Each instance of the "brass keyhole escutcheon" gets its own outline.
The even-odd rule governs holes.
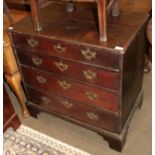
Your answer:
[[[51,102],[49,98],[45,96],[41,96],[41,101],[42,99],[43,103],[48,104]]]
[[[96,57],[96,52],[94,51],[92,51],[88,48],[85,50],[82,49],[81,52],[82,55],[85,59],[90,60],[97,58]]]
[[[32,47],[36,47],[38,45],[38,41],[36,39],[35,41],[33,37],[29,39],[28,38],[27,43]]]
[[[63,72],[68,69],[69,66],[66,64],[60,61],[61,62],[54,62],[55,66],[62,72]]]
[[[96,93],[89,91],[90,92],[86,92],[86,94],[88,98],[88,99],[92,100],[97,99],[98,95]]]
[[[99,120],[99,116],[96,114],[92,112],[87,112],[86,114],[88,118],[96,121]]]
[[[64,81],[58,81],[59,85],[64,89],[66,90],[70,88],[71,86],[71,84],[66,82],[67,81],[62,80]]]
[[[47,82],[47,79],[42,76],[36,76],[36,78],[38,82],[43,84]]]
[[[94,72],[89,69],[87,70],[83,70],[84,77],[89,80],[91,80],[95,78],[96,78],[96,74],[98,74]]]
[[[53,47],[57,52],[61,53],[66,51],[66,48],[65,47],[61,47],[63,46],[59,43],[55,44],[57,45],[53,45]]]
[[[63,106],[67,107],[65,108],[69,108],[73,107],[73,103],[71,103],[68,101],[62,101]]]
[[[38,57],[36,57],[36,56],[32,58],[32,62],[36,65],[38,66],[42,64],[42,59]]]

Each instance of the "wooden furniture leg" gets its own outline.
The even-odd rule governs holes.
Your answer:
[[[16,63],[12,49],[10,44],[9,41],[6,43],[4,43],[3,61],[4,65],[4,75],[8,84],[11,86],[16,95],[18,99],[22,109],[22,113],[24,117],[28,117],[29,115],[28,108],[27,110],[26,103],[26,98],[23,90],[21,84],[21,79],[19,71]],[[4,32],[4,38],[8,38],[6,37],[8,36],[6,32]]]
[[[3,0],[3,7],[5,12],[11,23],[13,22],[12,18],[10,14],[10,12],[6,4],[5,0]]]
[[[25,102],[26,104],[26,98],[24,94],[23,90],[21,86],[21,80],[19,72],[16,73],[12,76],[10,76],[6,74],[5,77],[8,83],[13,89],[20,103],[22,109],[22,113],[24,117],[28,117],[29,116],[29,112],[28,111]]]
[[[122,151],[124,145],[125,145],[127,133],[128,131],[128,127],[125,132],[126,133],[123,133],[119,136],[114,137],[104,136],[106,135],[103,136],[101,135],[103,138],[104,139],[108,141],[109,145],[109,147],[120,152]]]
[[[33,21],[34,27],[36,31],[41,31],[42,27],[41,29],[40,19],[39,8],[39,4],[38,0],[30,0],[31,8],[32,19]]]
[[[106,0],[98,0],[98,4],[97,2],[98,8],[98,15],[99,27],[100,41],[102,42],[103,40],[103,42],[107,41],[107,31],[106,24],[107,24],[106,20],[107,10],[106,12],[107,6],[106,8],[107,4],[106,6]]]
[[[107,8],[107,0],[98,0],[98,4],[97,2],[98,8],[98,15],[99,27],[100,41],[103,42],[107,41],[107,31],[106,24]],[[30,0],[31,10],[32,18],[35,30],[37,31],[41,31],[42,27],[41,29],[40,19],[39,8],[39,4],[38,0]],[[117,2],[114,6],[113,14],[114,16],[118,15],[118,4]],[[80,0],[79,1],[80,3]]]
[[[144,73],[149,73],[151,69],[149,65],[149,61],[148,56],[147,54],[145,57],[145,64],[144,69]]]
[[[151,63],[152,61],[152,18],[150,18],[148,22],[147,28],[146,31],[147,37],[150,44],[148,48],[148,52],[146,53],[145,62],[144,73],[149,73],[151,69],[149,65],[149,57],[151,57]]]
[[[112,16],[117,17],[119,14],[119,0],[115,0],[117,1],[115,2],[112,10]]]
[[[4,23],[3,34],[3,58],[4,70],[4,74],[6,81],[11,87],[15,93],[20,104],[22,110],[22,114],[24,117],[28,117],[29,116],[29,112],[26,106],[26,98],[24,92],[22,88],[21,82],[21,78],[17,65],[13,51],[11,46],[9,37],[8,32],[8,28],[10,25],[11,24],[18,21],[23,18],[28,14],[24,12],[17,12],[19,11],[13,13],[12,15],[9,11],[10,14],[9,14],[12,20],[10,21],[8,17],[5,13],[3,16]],[[10,28],[11,30],[11,27]]]

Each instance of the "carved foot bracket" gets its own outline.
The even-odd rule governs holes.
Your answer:
[[[103,137],[103,139],[108,141],[109,145],[109,147],[119,152],[121,152],[126,141],[126,137],[128,130],[128,126],[121,132],[123,133],[116,135],[118,134],[104,134],[98,133],[99,135]]]

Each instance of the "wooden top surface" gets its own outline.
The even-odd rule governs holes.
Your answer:
[[[8,28],[11,24],[9,20],[9,19],[5,13],[3,15],[3,40],[5,43],[9,43],[10,41],[8,34]],[[14,24],[15,23],[18,21],[19,21],[28,15],[28,13],[24,11],[12,10],[11,11],[11,16]]]
[[[66,5],[59,4],[53,3],[41,10],[41,17],[42,31],[38,32],[34,31],[34,28],[32,22],[31,16],[29,16],[19,22],[13,26],[13,31],[25,34],[30,34],[47,37],[56,39],[66,41],[93,46],[100,48],[108,48],[113,49],[117,46],[127,48],[128,44],[132,40],[136,33],[146,20],[148,16],[148,12],[131,12],[131,10],[124,10],[120,11],[119,17],[112,17],[108,18],[108,28],[107,26],[108,34],[108,41],[101,43],[99,39],[96,10],[92,12],[92,6],[94,9],[94,5],[88,5],[83,3],[83,7],[82,11],[76,11],[73,13],[66,13]]]

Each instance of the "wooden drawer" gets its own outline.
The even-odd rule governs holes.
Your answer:
[[[108,110],[117,112],[118,110],[118,98],[119,98],[117,94],[109,91],[109,92],[104,90],[97,87],[93,87],[67,79],[67,78],[60,77],[35,69],[31,69],[27,67],[21,67],[24,80],[27,85],[32,86],[36,88],[46,92],[59,94],[59,95],[68,97],[75,100],[80,101],[85,103],[94,105],[98,107],[107,109]]]
[[[94,65],[99,65],[102,67],[115,69],[119,69],[120,67],[119,58],[120,56],[112,51],[108,50],[105,50],[93,47],[70,43],[63,41],[58,41],[56,40],[43,37],[34,36],[21,34],[15,33],[11,33],[14,46],[19,48],[31,50],[38,53],[42,53],[46,55],[50,55],[54,56],[63,57],[80,61],[87,63],[96,64]]]
[[[99,128],[104,129],[115,132],[119,131],[118,130],[118,116],[112,113],[107,113],[100,110],[94,107],[83,105],[85,104],[80,104],[76,102],[73,102],[73,101],[66,98],[50,94],[50,95],[33,89],[27,88],[28,101],[33,102],[31,103],[35,104],[46,111],[51,112],[55,111],[54,112],[58,113],[58,115],[64,115],[68,117],[66,118],[69,118],[81,121],[81,122],[91,124],[89,125],[94,125]]]
[[[28,66],[35,67],[51,72],[59,74],[83,81],[88,82],[102,86],[106,88],[109,88],[114,90],[118,90],[119,88],[119,72],[114,71],[110,71],[89,65],[73,61],[62,58],[55,57],[51,57],[40,54],[32,53],[26,50],[17,49],[16,52],[17,53],[20,64],[26,65]]]

